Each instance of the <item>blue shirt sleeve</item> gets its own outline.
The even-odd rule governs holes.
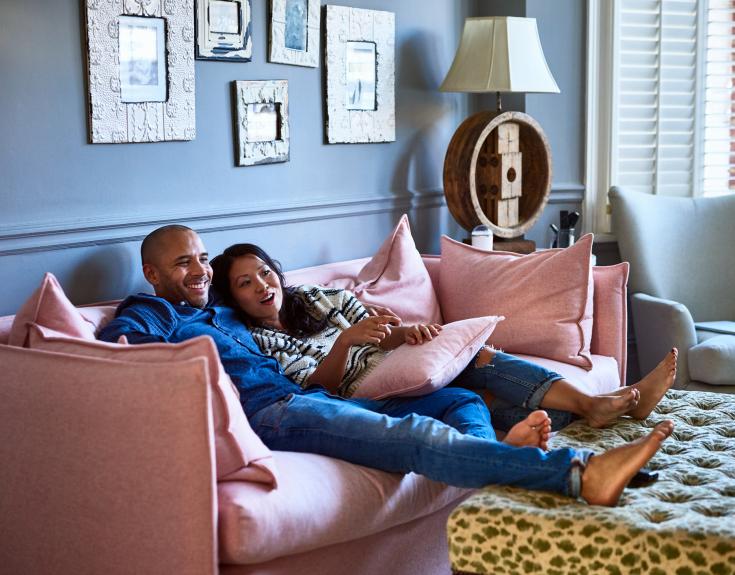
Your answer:
[[[177,316],[175,310],[164,300],[150,296],[142,295],[138,296],[131,296],[122,302],[116,312],[116,317],[105,326],[98,334],[99,340],[116,343],[120,336],[125,335],[129,343],[134,344],[145,343],[168,342],[177,324]]]

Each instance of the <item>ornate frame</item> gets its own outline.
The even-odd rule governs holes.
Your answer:
[[[239,26],[240,32],[236,34],[219,34],[210,31],[209,11],[212,0],[196,0],[196,58],[226,61],[252,61],[252,20],[251,0],[221,0],[237,5],[239,17]]]
[[[325,53],[327,114],[326,137],[328,143],[363,143],[395,141],[395,14],[390,12],[326,5],[326,48]],[[347,110],[346,47],[347,42],[370,42],[376,44],[376,110]]]
[[[248,166],[288,161],[290,156],[290,142],[288,100],[288,80],[267,80],[265,81],[234,81],[233,85],[237,118],[237,166]],[[278,112],[278,126],[277,131],[280,137],[271,141],[253,141],[248,138],[248,133],[251,120],[249,106],[258,103],[271,103],[276,105]]]
[[[305,0],[307,4],[307,49],[304,51],[292,49],[286,46],[286,11],[288,0],[270,0],[270,28],[269,41],[270,47],[269,62],[296,65],[310,67],[318,67],[320,43],[320,27],[321,13],[319,0]]]
[[[91,143],[153,142],[175,140],[193,140],[195,136],[195,82],[193,48],[194,33],[193,20],[193,0],[125,0],[114,2],[99,0],[86,0],[86,19],[89,95],[89,135]],[[125,103],[121,101],[119,69],[119,30],[118,17],[123,15],[165,18],[166,35],[166,60],[168,95],[166,102]]]

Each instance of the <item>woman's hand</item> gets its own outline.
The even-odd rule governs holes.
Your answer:
[[[380,345],[383,340],[391,334],[391,325],[399,325],[401,320],[397,317],[392,315],[380,315],[365,318],[341,333],[337,341],[347,346],[369,344]]]
[[[366,305],[365,308],[370,316],[392,316],[396,318],[400,319],[390,308],[377,305]]]
[[[442,326],[439,324],[416,324],[405,328],[405,343],[412,345],[419,345],[432,340],[442,330]]]

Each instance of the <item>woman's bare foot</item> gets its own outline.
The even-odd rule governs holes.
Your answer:
[[[606,427],[612,423],[619,417],[630,412],[637,407],[640,399],[640,391],[632,386],[624,388],[614,394],[589,397],[586,402],[586,405],[582,414],[585,418],[590,426],[596,428]]]
[[[551,420],[546,412],[542,410],[535,410],[527,418],[512,427],[507,433],[503,439],[503,443],[518,447],[526,447],[524,446],[538,447],[545,451],[548,449],[548,442],[551,431]]]
[[[678,353],[677,348],[673,348],[660,363],[648,374],[641,381],[629,387],[633,389],[638,389],[640,393],[640,400],[637,406],[627,413],[628,415],[641,420],[646,418],[650,414],[666,392],[670,389],[676,377]]]
[[[630,480],[651,458],[658,450],[665,439],[670,436],[674,428],[673,421],[665,420],[655,426],[653,430],[646,436],[622,446],[614,448],[602,454],[591,457],[582,476],[581,497],[591,505],[615,506],[623,490]]]

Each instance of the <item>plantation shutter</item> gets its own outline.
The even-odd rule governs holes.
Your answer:
[[[701,184],[704,195],[719,195],[735,191],[735,138],[733,132],[735,121],[735,93],[733,89],[733,72],[735,41],[734,27],[735,9],[733,0],[709,0],[707,13],[706,52],[704,132],[702,180]]]
[[[692,196],[695,182],[696,132],[697,44],[697,0],[621,0],[619,4],[616,46],[613,121],[612,184],[648,193],[676,196]]]

